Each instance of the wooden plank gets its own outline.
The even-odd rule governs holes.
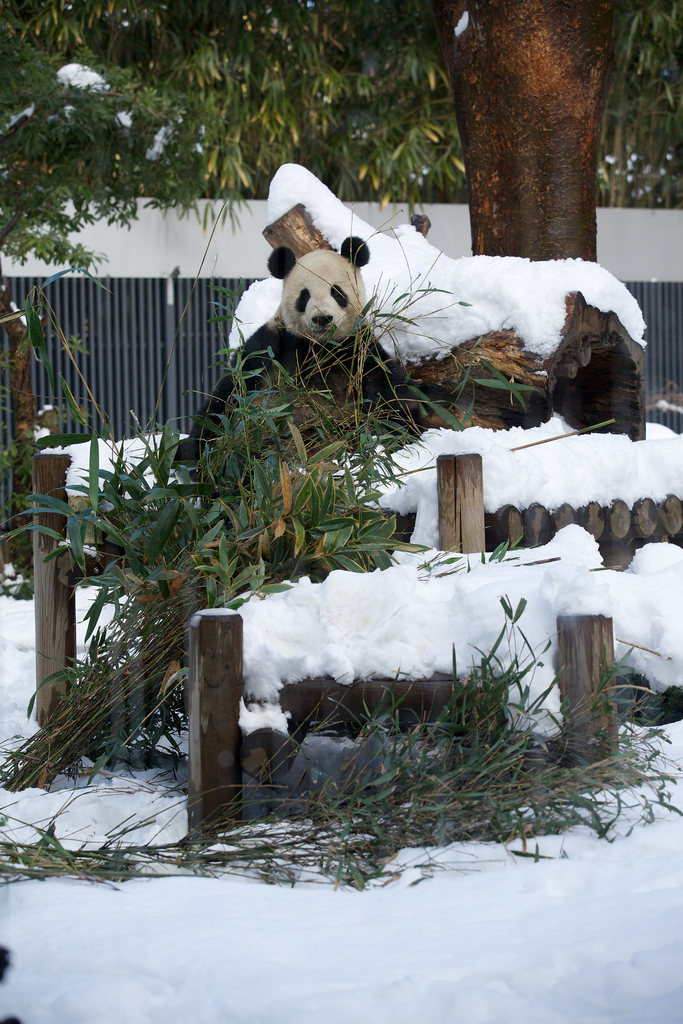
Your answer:
[[[483,490],[482,458],[478,453],[457,455],[442,455],[437,457],[437,493],[439,514],[439,546],[441,550],[471,553],[484,551],[486,547]]]
[[[68,687],[67,680],[44,682],[48,677],[74,662],[76,655],[76,615],[74,590],[60,578],[60,570],[57,557],[45,562],[46,558],[60,543],[55,539],[36,530],[33,533],[34,576],[34,606],[36,649],[36,712],[39,725],[45,727],[56,708],[60,698],[66,694]],[[71,459],[67,454],[40,453],[33,457],[33,491],[37,494],[46,494],[66,502],[66,475]],[[66,517],[57,513],[34,513],[34,523],[50,528],[62,535],[66,536]]]
[[[457,550],[467,553],[479,553],[486,549],[485,535],[482,457],[477,453],[456,455],[455,494],[456,536]]]
[[[617,717],[604,705],[615,700],[614,680],[600,694],[599,685],[604,672],[614,662],[613,619],[598,615],[581,615],[576,616],[561,616],[557,618],[558,640],[559,682],[561,697],[567,704],[569,749],[576,756],[588,761],[605,753],[598,741],[603,739],[614,745],[618,736]]]
[[[455,500],[456,474],[455,469],[455,455],[439,455],[437,459],[437,486],[439,549],[443,551],[455,551],[457,543]]]
[[[188,726],[189,738],[188,823],[192,831],[207,829],[227,818],[237,819],[241,817],[241,781],[239,709],[243,685],[242,656],[243,624],[240,614],[223,610],[203,610],[190,619],[189,632]]]
[[[311,720],[331,726],[346,723],[359,724],[380,710],[389,710],[398,705],[401,724],[416,720],[435,721],[454,691],[452,675],[435,674],[429,680],[415,681],[388,679],[357,680],[348,685],[340,684],[330,677],[307,679],[283,686],[280,691],[280,706],[296,723]]]

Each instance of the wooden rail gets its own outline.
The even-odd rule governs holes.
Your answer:
[[[241,667],[242,620],[240,614],[212,610],[196,613],[190,627],[189,720],[190,752],[190,776],[188,803],[191,830],[202,831],[223,820],[241,819],[241,769],[256,777],[261,785],[277,785],[293,764],[297,747],[290,734],[265,727],[242,738],[239,728],[239,698],[242,690]],[[605,742],[613,744],[617,738],[617,722],[608,705],[616,699],[613,683],[600,691],[601,682],[614,659],[612,620],[599,616],[564,616],[557,619],[559,684],[567,719],[568,751],[584,761],[603,754]],[[325,724],[362,723],[382,708],[399,710],[399,725],[409,727],[417,721],[434,721],[453,694],[453,676],[439,675],[426,680],[408,681],[380,679],[358,680],[347,686],[328,678],[304,680],[283,686],[279,694],[280,708],[289,714],[295,726],[312,721]]]

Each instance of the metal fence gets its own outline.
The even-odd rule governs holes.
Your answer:
[[[200,402],[197,394],[211,392],[220,373],[217,355],[227,342],[226,324],[209,322],[224,311],[214,305],[232,306],[241,288],[251,283],[229,279],[192,281],[188,279],[103,279],[104,289],[86,277],[63,278],[52,283],[47,290],[54,317],[69,344],[67,352],[55,328],[49,322],[46,328],[47,352],[57,380],[60,373],[93,427],[98,428],[98,415],[87,390],[106,414],[116,438],[132,435],[140,423],[144,428],[169,419],[182,430],[190,430],[191,416]],[[647,324],[646,375],[648,395],[648,418],[683,432],[683,283],[653,282],[626,283],[640,304]],[[62,429],[73,433],[85,430],[71,416],[58,384],[56,395],[51,394],[44,366],[36,361],[33,365],[33,384],[39,408],[46,404],[57,405],[63,413]],[[14,301],[21,307],[39,279],[13,278],[12,283]],[[11,415],[5,392],[0,411],[0,448],[10,434]],[[7,499],[9,480],[0,480],[0,503]],[[5,345],[6,335],[0,330],[0,346]]]

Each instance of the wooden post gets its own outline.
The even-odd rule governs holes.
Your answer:
[[[437,487],[439,527],[439,546],[441,550],[468,553],[485,551],[485,534],[482,459],[480,454],[463,454],[458,456],[442,455],[437,458]]]
[[[53,713],[61,696],[67,692],[67,683],[64,679],[44,683],[45,679],[73,662],[76,656],[76,618],[74,589],[60,579],[60,568],[57,557],[45,562],[46,558],[60,543],[54,538],[35,529],[33,533],[34,576],[34,606],[36,649],[36,711],[39,725],[44,728]],[[40,453],[33,457],[33,493],[50,495],[66,502],[66,474],[71,460],[67,454]],[[50,528],[66,536],[66,518],[57,512],[34,514],[34,523]]]
[[[613,745],[619,736],[616,716],[601,702],[614,702],[615,688],[613,680],[603,691],[599,692],[599,684],[604,671],[614,662],[613,619],[598,615],[580,615],[576,616],[561,616],[557,618],[558,639],[559,685],[562,698],[568,704],[569,749],[584,760],[601,756],[600,748],[596,744],[596,736],[600,731]]]
[[[241,616],[234,612],[217,609],[200,611],[191,618],[189,628],[189,710],[189,752],[188,817],[190,831],[199,830],[228,817],[239,820],[241,816],[241,781],[239,709],[242,692],[242,649],[243,625]]]

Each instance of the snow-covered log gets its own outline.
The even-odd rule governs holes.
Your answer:
[[[410,376],[431,403],[442,406],[459,419],[472,404],[471,424],[497,429],[537,426],[559,412],[572,427],[581,428],[613,419],[614,423],[603,429],[639,440],[645,437],[644,350],[630,335],[615,312],[602,310],[587,302],[580,290],[565,295],[566,314],[559,344],[550,351],[527,346],[524,339],[511,328],[476,335],[451,348],[446,357],[442,351],[409,361]],[[289,245],[298,256],[319,247],[331,248],[304,205],[299,203],[266,228],[263,234],[272,245]],[[420,419],[424,428],[448,425],[428,404]],[[521,400],[500,386],[500,375],[522,387]],[[539,305],[545,296],[538,294]]]

